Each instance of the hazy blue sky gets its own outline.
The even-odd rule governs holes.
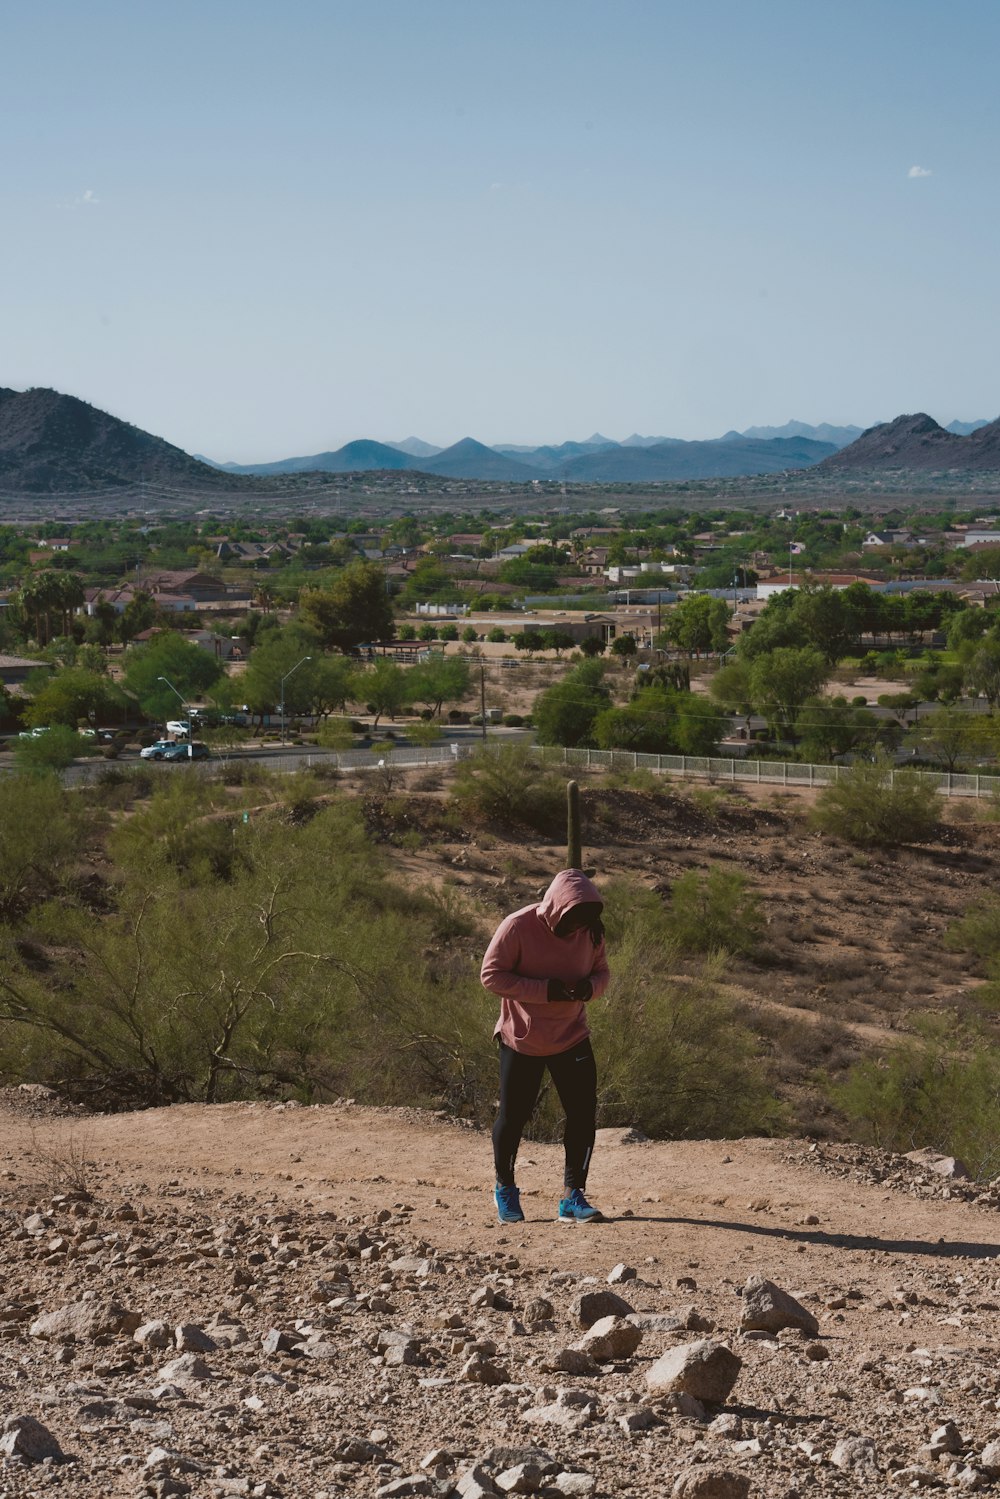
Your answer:
[[[0,385],[53,385],[212,458],[252,461],[331,449],[354,437],[530,442],[643,432],[696,438],[785,419],[868,423],[920,409],[944,421],[998,415],[1000,3],[984,0],[444,0],[0,0]]]

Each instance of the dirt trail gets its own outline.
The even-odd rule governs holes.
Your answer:
[[[678,1275],[695,1260],[709,1277],[763,1272],[780,1281],[882,1279],[892,1288],[907,1264],[949,1263],[964,1256],[1000,1255],[1000,1217],[966,1202],[923,1199],[824,1173],[811,1164],[808,1143],[772,1140],[618,1143],[623,1131],[601,1131],[591,1173],[590,1192],[610,1220],[592,1230],[568,1230],[554,1218],[561,1179],[561,1149],[528,1141],[523,1147],[518,1174],[528,1220],[523,1229],[500,1229],[495,1220],[488,1134],[442,1122],[414,1110],[368,1109],[345,1103],[312,1108],[251,1104],[181,1106],[122,1116],[50,1120],[41,1125],[5,1119],[3,1147],[6,1162],[19,1162],[18,1177],[39,1180],[40,1154],[58,1161],[83,1148],[101,1170],[122,1183],[234,1188],[263,1202],[281,1199],[300,1208],[369,1214],[402,1197],[414,1208],[411,1225],[439,1249],[482,1249],[484,1244],[513,1246],[525,1267],[594,1273],[595,1261],[641,1263],[650,1255]]]
[[[0,1418],[39,1420],[65,1456],[49,1466],[0,1457],[0,1499],[27,1499],[57,1486],[62,1499],[226,1499],[351,1499],[468,1496],[495,1499],[539,1454],[548,1476],[522,1480],[544,1499],[660,1499],[673,1493],[800,1499],[805,1492],[841,1499],[920,1486],[990,1487],[997,1417],[995,1340],[1000,1187],[975,1203],[958,1186],[857,1146],[762,1140],[627,1143],[623,1130],[601,1132],[590,1193],[608,1221],[577,1228],[553,1220],[561,1173],[559,1147],[526,1143],[519,1168],[527,1222],[502,1230],[494,1219],[488,1134],[412,1110],[276,1104],[177,1107],[124,1116],[67,1115],[44,1089],[0,1092]],[[649,1384],[653,1365],[708,1333],[739,1357],[735,1392],[681,1403]],[[581,1360],[581,1294],[603,1289],[618,1264],[632,1268],[615,1284],[633,1310],[627,1352]],[[777,1336],[740,1331],[741,1289],[757,1273],[798,1297],[808,1326],[785,1324]],[[947,1418],[946,1446],[927,1446]]]

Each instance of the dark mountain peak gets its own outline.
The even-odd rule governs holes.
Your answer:
[[[824,462],[823,469],[851,469],[859,471],[883,469],[937,471],[970,469],[978,471],[1000,469],[1000,420],[980,428],[968,435],[961,435],[948,431],[926,413],[902,414],[891,421],[869,428],[854,442]]]
[[[226,475],[186,454],[183,450],[80,399],[49,388],[36,387],[23,392],[0,390],[0,486],[6,490],[40,493],[129,486],[143,479],[159,482],[196,484],[213,489],[232,486]]]

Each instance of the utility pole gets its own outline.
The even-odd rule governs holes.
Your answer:
[[[485,660],[481,658],[480,663],[481,685],[481,704],[482,738],[484,745],[487,738],[486,703],[485,688]]]

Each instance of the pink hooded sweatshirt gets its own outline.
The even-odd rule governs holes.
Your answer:
[[[610,978],[603,938],[596,948],[586,927],[564,938],[555,936],[555,928],[565,912],[582,903],[604,904],[595,885],[579,870],[563,870],[555,877],[540,903],[527,906],[506,917],[496,931],[482,962],[481,981],[486,990],[501,997],[500,1017],[494,1032],[509,1048],[528,1055],[547,1056],[567,1051],[589,1035],[584,1002],[547,1000],[548,979],[561,979],[569,985],[588,977],[593,987],[592,999],[603,995]]]

